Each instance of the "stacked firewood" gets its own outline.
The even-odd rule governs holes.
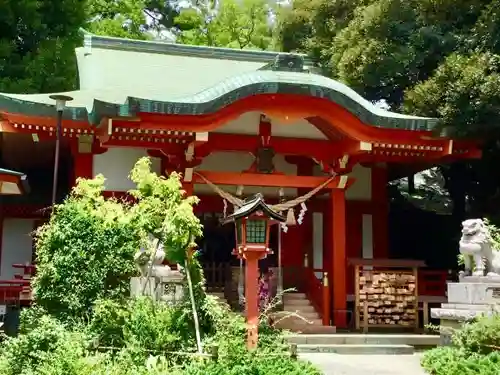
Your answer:
[[[416,280],[413,274],[397,272],[369,272],[363,271],[359,278],[359,302],[360,320],[364,321],[365,302],[367,304],[368,320],[368,325],[396,325],[406,327],[413,327],[416,323],[417,306],[416,291]]]

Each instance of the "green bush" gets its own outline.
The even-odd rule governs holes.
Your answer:
[[[7,338],[2,345],[0,353],[0,374],[5,375],[33,374],[62,375],[81,375],[79,368],[85,355],[85,349],[87,345],[87,338],[80,332],[68,331],[59,321],[47,315],[39,318],[36,327],[14,338]]]
[[[37,264],[37,272],[32,283],[36,303],[49,313],[63,320],[85,319],[91,312],[91,307],[98,298],[122,298],[128,294],[130,278],[135,271],[133,256],[140,247],[141,236],[127,205],[114,200],[106,200],[101,196],[105,178],[99,177],[94,180],[81,180],[69,198],[61,205],[57,206],[49,222],[38,230],[36,240]]]
[[[476,321],[464,324],[462,328],[453,334],[453,344],[462,349],[468,353],[487,354],[500,349],[500,314],[494,314],[490,316],[479,317]]]
[[[128,346],[138,347],[146,351],[158,352],[175,351],[194,346],[194,335],[190,331],[186,336],[184,322],[180,320],[178,311],[182,306],[170,307],[163,303],[156,303],[145,297],[134,300],[130,300],[125,303],[107,300],[100,301],[96,304],[93,317],[89,325],[89,333],[95,338],[95,342],[101,346],[120,348]],[[189,340],[184,339],[187,335]]]
[[[142,157],[136,164],[130,174],[130,178],[138,187],[128,192],[136,199],[135,205],[103,197],[104,177],[98,176],[92,180],[80,180],[64,203],[57,206],[49,222],[38,230],[36,238],[37,272],[32,282],[35,301],[40,307],[63,321],[86,320],[92,315],[92,307],[98,299],[112,299],[119,300],[129,296],[130,277],[137,272],[134,262],[134,254],[141,248],[151,251],[149,238],[152,234],[163,243],[168,261],[185,265],[187,249],[193,245],[192,241],[201,234],[201,226],[191,207],[198,201],[196,197],[184,197],[179,175],[171,174],[168,179],[151,172],[151,160]],[[199,264],[195,259],[190,262],[189,266],[198,297],[203,278]]]
[[[500,372],[500,352],[493,352],[487,355],[483,355],[475,353],[468,353],[461,349],[456,347],[440,347],[426,352],[422,360],[422,366],[430,375],[498,375]]]
[[[452,339],[453,345],[449,347],[440,347],[426,352],[422,359],[422,365],[431,375],[463,375],[467,374],[490,375],[500,375],[500,314],[495,314],[491,316],[483,316],[472,322],[464,324],[462,328],[454,332]]]

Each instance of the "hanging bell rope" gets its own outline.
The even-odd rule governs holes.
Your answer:
[[[286,202],[280,203],[276,205],[272,205],[269,207],[278,212],[286,211],[306,201],[328,185],[336,176],[335,172],[324,182],[306,194]],[[197,175],[219,195],[235,206],[240,207],[244,204],[244,200],[233,195],[223,190],[205,178],[202,174],[195,171],[194,173]]]
[[[240,207],[244,204],[244,200],[240,199],[229,193],[221,189],[216,185],[211,182],[207,179],[201,174],[195,171],[194,170],[194,174],[198,175],[200,178],[220,196],[232,204],[238,207]]]
[[[320,185],[304,195],[283,203],[278,203],[280,204],[270,206],[274,211],[281,212],[287,210],[305,202],[321,190],[326,187],[329,183],[333,181],[337,174],[332,174],[327,180]]]

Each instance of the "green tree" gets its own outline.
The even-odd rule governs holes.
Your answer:
[[[235,48],[242,49],[258,49],[265,50],[271,47],[272,39],[272,29],[270,21],[271,8],[266,0],[246,0],[240,1],[229,0],[218,3],[209,2],[188,8],[181,11],[175,22],[180,31],[177,41],[188,44]]]
[[[103,0],[88,0],[87,11],[88,29],[95,34],[109,36],[136,39],[148,39],[155,38],[160,39],[174,27],[174,18],[179,14],[174,3],[169,1],[155,0],[115,0],[111,1]]]
[[[145,1],[141,0],[116,0],[112,1],[104,0],[89,0],[87,6],[88,30],[93,33],[100,35],[137,39],[145,39],[149,36],[146,32],[146,14],[144,10],[146,6]]]
[[[104,177],[98,176],[92,180],[81,180],[63,204],[57,206],[49,222],[38,230],[36,239],[37,273],[32,283],[36,304],[51,314],[64,320],[80,320],[88,317],[96,300],[105,298],[120,299],[128,296],[130,278],[136,271],[134,255],[141,247],[147,248],[149,234],[161,239],[166,250],[167,258],[172,262],[183,264],[190,241],[201,235],[201,227],[191,207],[196,201],[195,197],[183,197],[179,176],[174,174],[167,179],[150,172],[150,159],[144,158],[138,161],[131,173],[130,178],[138,187],[129,193],[139,201],[134,205],[103,197]],[[201,281],[201,272],[198,272],[197,283]]]
[[[74,54],[74,49],[79,42],[78,29],[85,24],[85,0],[63,0],[56,2],[49,0],[22,0],[16,1],[0,0],[0,92],[25,93],[35,93],[60,91],[74,88],[76,84],[76,64]]]
[[[500,159],[499,138],[499,84],[500,23],[498,10],[500,1],[463,0],[459,1],[443,0],[362,0],[349,2],[342,0],[329,1],[319,0],[309,2],[300,0],[280,14],[279,39],[284,49],[293,48],[307,52],[319,62],[326,74],[345,83],[372,101],[385,100],[392,109],[425,116],[439,116],[444,126],[456,136],[476,136],[484,139],[484,156],[481,161],[463,162],[441,167],[447,189],[453,202],[454,212],[457,222],[465,215],[467,202],[471,213],[480,217],[490,214],[495,202],[500,200],[499,180],[496,164]],[[294,34],[292,30],[304,30]]]

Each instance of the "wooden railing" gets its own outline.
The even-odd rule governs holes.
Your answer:
[[[447,271],[441,270],[430,270],[420,269],[418,275],[418,294],[422,296],[445,296],[447,288]]]
[[[322,319],[323,325],[330,325],[330,297],[328,279],[328,274],[320,270],[306,267],[304,270],[305,274],[305,287],[306,294],[309,299]],[[324,277],[321,279],[317,278],[317,272]]]

